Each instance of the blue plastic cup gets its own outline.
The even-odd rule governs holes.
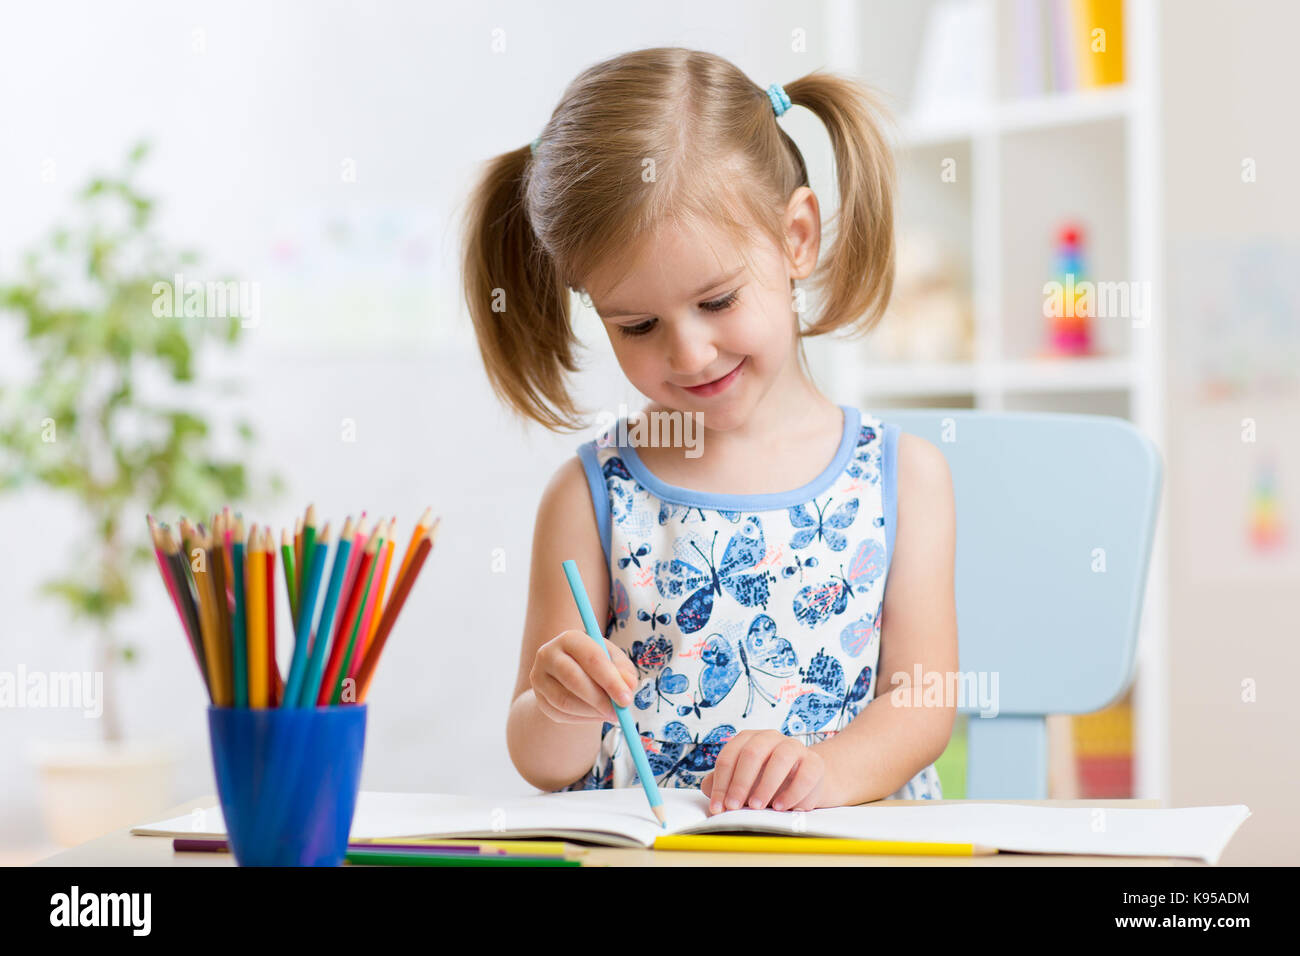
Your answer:
[[[365,735],[366,704],[307,708],[207,708],[215,776],[230,848],[240,866],[338,866],[343,863],[359,788]]]

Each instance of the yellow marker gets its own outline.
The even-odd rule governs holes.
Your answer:
[[[803,837],[694,834],[656,836],[654,848],[658,850],[788,853],[820,853],[897,855],[983,856],[998,853],[996,848],[974,844],[921,842]]]

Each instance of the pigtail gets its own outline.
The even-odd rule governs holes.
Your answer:
[[[566,387],[566,374],[577,370],[574,353],[578,341],[571,328],[569,294],[550,255],[541,246],[528,219],[523,199],[532,158],[530,148],[526,146],[491,159],[469,198],[464,225],[463,266],[464,294],[487,373],[495,393],[517,412],[553,430],[582,428],[578,413]]]
[[[840,205],[835,217],[834,243],[818,271],[816,286],[821,307],[814,322],[805,329],[803,335],[821,335],[851,324],[860,334],[869,331],[883,316],[892,292],[895,267],[894,220],[895,169],[891,151],[876,118],[884,114],[871,93],[852,79],[817,71],[783,87],[792,104],[807,108],[823,122],[831,140],[838,182]]]

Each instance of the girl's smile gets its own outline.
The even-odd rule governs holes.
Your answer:
[[[716,380],[695,386],[680,386],[685,390],[697,396],[706,397],[717,394],[727,389],[738,378],[747,358],[740,361],[731,372]]]

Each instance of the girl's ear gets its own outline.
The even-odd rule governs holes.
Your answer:
[[[801,186],[791,194],[784,219],[788,254],[793,278],[804,279],[811,275],[817,263],[821,234],[820,210],[816,195],[810,188]]]

